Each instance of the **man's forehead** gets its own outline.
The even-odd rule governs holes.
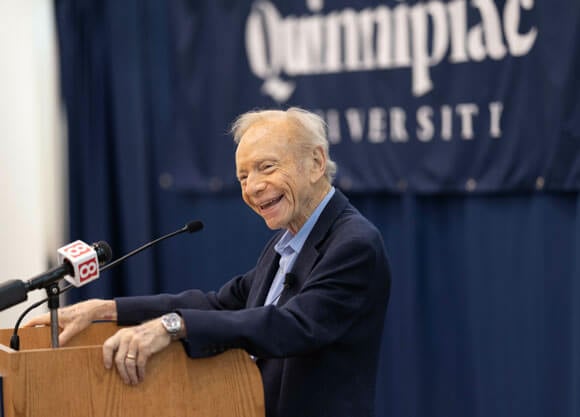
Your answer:
[[[240,154],[254,153],[270,147],[272,146],[287,145],[289,141],[290,135],[284,123],[276,123],[260,122],[252,125],[243,135],[236,150],[236,157]]]
[[[284,138],[288,136],[289,130],[289,126],[285,119],[279,118],[268,118],[270,119],[259,120],[253,123],[247,130],[242,137],[242,142],[245,138],[246,140],[275,139]]]
[[[243,136],[236,150],[235,159],[237,169],[247,169],[249,164],[259,163],[265,160],[280,159],[286,154],[289,149],[288,137],[287,132],[282,129],[274,128],[270,125],[260,125],[247,130]]]

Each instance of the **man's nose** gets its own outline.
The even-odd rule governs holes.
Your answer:
[[[249,174],[246,180],[246,192],[250,194],[253,194],[258,193],[264,190],[266,186],[265,182],[263,180],[262,176],[258,174]]]

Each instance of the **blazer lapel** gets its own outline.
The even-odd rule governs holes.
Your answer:
[[[293,279],[291,286],[283,291],[277,305],[282,305],[299,292],[300,292],[311,272],[319,256],[318,246],[326,237],[332,225],[336,219],[348,204],[348,200],[337,188],[335,193],[321,214],[305,243],[295,262],[291,272]]]
[[[263,306],[271,285],[279,266],[280,255],[275,250],[274,252],[273,246],[268,250],[272,252],[265,256],[261,263],[257,266],[256,271],[255,284],[252,286],[256,288],[256,291],[251,291],[248,299],[247,306],[250,307],[254,307]]]

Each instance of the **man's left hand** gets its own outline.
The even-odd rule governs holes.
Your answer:
[[[167,347],[171,341],[171,337],[163,327],[160,317],[138,326],[126,328],[120,330],[103,343],[103,352],[104,366],[109,370],[114,363],[124,383],[135,385],[144,380],[146,367],[147,362],[151,356]]]

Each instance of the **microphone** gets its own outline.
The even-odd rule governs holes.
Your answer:
[[[15,280],[9,280],[0,286],[0,311],[27,300],[27,293],[32,290],[46,288],[53,284],[64,277],[75,286],[81,286],[99,277],[99,265],[103,265],[111,259],[112,253],[110,246],[104,241],[97,242],[90,246],[79,240],[58,249],[59,257],[61,264],[27,281]]]
[[[278,293],[274,299],[266,304],[267,305],[273,305],[277,304],[278,301],[284,292],[292,287],[297,279],[297,276],[293,273],[290,272],[285,274],[283,284],[282,283],[283,287],[282,290]]]
[[[26,282],[19,280],[9,280],[0,285],[0,311],[27,300],[27,292],[35,289],[46,288],[63,277],[71,284],[60,291],[67,291],[71,286],[79,287],[98,278],[99,273],[113,266],[151,246],[165,239],[185,232],[193,233],[203,229],[203,223],[199,221],[193,221],[188,223],[180,229],[150,242],[114,261],[107,264],[112,258],[112,252],[110,246],[104,241],[100,241],[90,246],[81,241],[75,241],[57,250],[62,264]]]
[[[107,269],[144,250],[156,244],[161,241],[179,234],[187,232],[188,233],[194,233],[203,229],[204,226],[202,222],[198,220],[187,223],[181,228],[175,231],[158,238],[132,251],[110,263],[101,268],[101,271],[105,271]]]
[[[290,272],[285,274],[285,278],[283,284],[283,286],[285,290],[290,288],[293,286],[294,286],[296,279],[297,281],[297,276],[293,273]]]
[[[113,266],[163,240],[185,232],[194,233],[203,229],[203,222],[195,220],[188,223],[180,229],[156,239],[103,266],[100,270],[102,272]],[[79,266],[79,278],[66,279],[72,284],[61,289],[60,293],[65,292],[73,286],[79,286],[95,279],[92,275],[94,274],[93,268],[90,264],[83,267],[81,272],[81,266]],[[19,350],[19,340],[17,332],[21,322],[26,314],[48,300],[44,299],[28,307],[21,315],[16,323],[10,343],[12,349]],[[112,256],[112,252],[108,244],[103,241],[93,244],[93,248],[97,255],[100,264],[110,261]],[[73,245],[78,242],[74,242],[64,247],[62,251],[59,248],[59,255],[64,257],[81,252],[80,248],[65,250],[68,246]],[[58,346],[58,336],[53,334],[53,346]],[[24,297],[21,301],[26,301],[26,291],[24,291]],[[0,300],[2,300],[2,290],[0,287]],[[17,288],[18,291],[14,291],[15,293],[21,290]],[[0,303],[0,311],[2,307]]]

